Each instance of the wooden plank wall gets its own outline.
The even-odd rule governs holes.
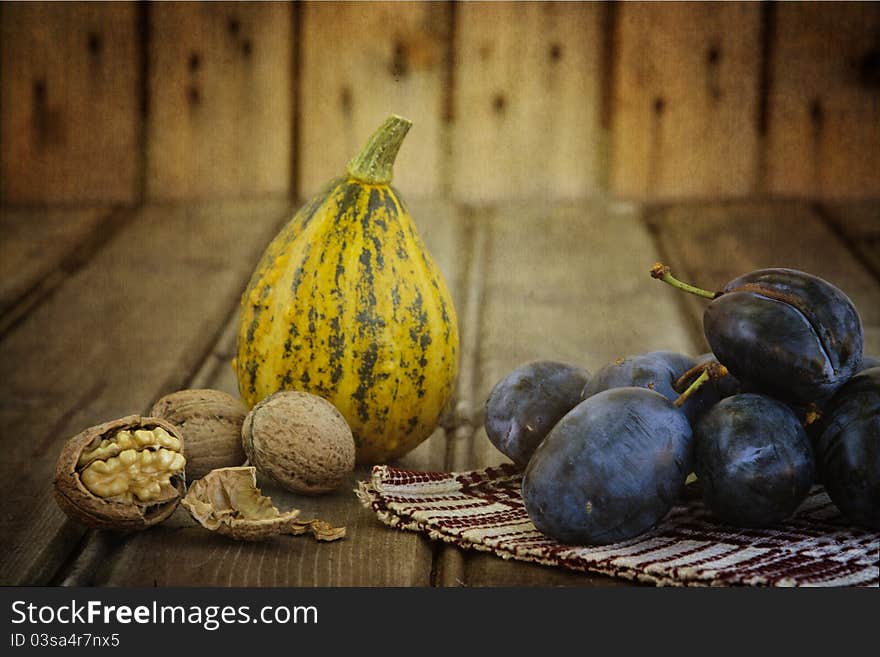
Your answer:
[[[597,192],[602,139],[599,122],[601,83],[601,33],[602,5],[546,2],[518,4],[498,3],[464,3],[457,7],[456,18],[454,84],[454,125],[452,165],[453,196],[468,202],[490,201],[515,196],[576,198]]]
[[[129,202],[136,198],[139,170],[140,93],[138,82],[137,6],[133,4],[27,3],[4,3],[0,11],[0,157],[0,199],[26,203],[59,203],[88,201]]]
[[[778,7],[773,33],[770,66],[771,82],[768,95],[769,125],[767,152],[767,191],[788,196],[857,197],[870,190],[876,193],[880,184],[880,5],[870,3],[828,7],[821,3],[783,3]]]
[[[448,58],[451,7],[442,3],[343,3],[305,3],[302,10],[299,122],[298,191],[305,196],[313,195],[330,179],[343,173],[347,162],[388,115],[394,113],[410,118],[415,122],[395,164],[395,184],[410,197],[440,196],[442,189],[445,132],[444,111],[445,91],[448,87]]]
[[[148,94],[150,109],[147,115],[147,169],[146,192],[149,199],[233,197],[287,192],[290,186],[292,115],[292,57],[293,41],[290,6],[278,3],[156,3],[149,7],[149,35]]]
[[[611,188],[624,196],[658,198],[743,196],[754,192],[758,144],[758,95],[760,67],[760,7],[759,3],[687,4],[670,2],[653,5],[622,3],[617,24],[611,127]]]
[[[743,197],[757,194],[820,198],[863,198],[880,194],[880,6],[876,3],[358,3],[11,3],[0,6],[0,199],[6,203],[83,203],[272,195],[307,196],[336,174],[383,116],[394,111],[415,120],[397,168],[397,184],[408,197],[445,197],[475,203],[521,198],[581,198],[607,194],[642,199]]]

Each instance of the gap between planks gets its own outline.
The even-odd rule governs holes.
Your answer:
[[[880,283],[880,201],[860,201],[856,202],[817,202],[812,208],[855,256],[873,275]]]
[[[125,538],[107,532],[89,529],[71,554],[70,558],[61,566],[49,585],[72,586],[88,586],[92,584],[91,579],[105,561],[112,559],[112,554],[125,545]],[[218,377],[222,368],[230,366],[229,346],[233,343],[238,328],[239,302],[237,299],[230,311],[226,320],[209,346],[204,357],[198,366],[182,385],[182,389],[194,389],[209,388]],[[145,415],[159,397],[157,396],[142,410]]]
[[[691,351],[693,345],[686,335],[684,317],[673,302],[657,298],[646,271],[657,257],[636,205],[611,203],[489,206],[476,209],[463,326],[463,380],[461,384],[462,406],[470,421],[451,438],[447,468],[455,471],[485,467],[505,460],[490,444],[483,429],[482,403],[495,381],[521,362],[541,357],[581,363],[592,369],[639,346],[656,337],[657,329],[636,321],[640,308],[663,328],[662,347]],[[607,577],[584,575],[442,546],[435,568],[435,583],[440,586],[571,585],[603,586],[624,583]]]
[[[0,341],[39,306],[48,300],[63,282],[86,264],[136,215],[138,208],[134,206],[114,206],[103,210],[95,208],[96,212],[101,215],[84,235],[76,237],[72,245],[57,255],[57,260],[46,272],[39,272],[32,280],[22,281],[21,292],[9,300],[2,309],[0,317]],[[44,212],[35,208],[34,212]]]
[[[684,280],[702,287],[718,289],[737,276],[765,267],[787,267],[801,270],[821,277],[842,289],[852,300],[861,316],[865,334],[865,353],[880,353],[880,283],[876,274],[854,246],[858,246],[858,231],[848,240],[842,234],[848,224],[844,208],[831,222],[815,205],[799,201],[780,200],[721,203],[691,203],[658,207],[648,216],[658,243],[674,273]],[[665,293],[681,297],[694,331],[702,336],[702,316],[706,301],[668,289]],[[857,218],[849,224],[860,226]]]
[[[462,291],[459,297],[464,300],[460,323],[461,348],[460,365],[455,413],[455,426],[447,434],[446,456],[444,466],[447,471],[454,471],[465,462],[464,450],[470,450],[470,445],[482,420],[476,403],[481,331],[483,298],[485,291],[485,266],[488,250],[488,226],[485,217],[491,210],[484,210],[484,220],[477,220],[475,209],[467,208],[463,210],[464,222],[464,243],[467,249],[465,259],[466,263],[461,282]],[[432,586],[459,586],[465,584],[464,556],[459,548],[438,541],[434,549],[431,579]]]
[[[97,532],[59,580],[68,585],[170,585],[182,583],[209,585],[325,585],[338,586],[361,585],[409,585],[424,586],[429,584],[432,546],[420,535],[391,529],[380,523],[373,513],[361,507],[349,489],[354,487],[354,480],[369,477],[365,468],[355,471],[351,484],[336,493],[316,499],[293,495],[265,483],[265,491],[279,508],[301,508],[304,517],[316,516],[349,527],[350,537],[338,543],[324,545],[314,544],[308,539],[280,539],[258,545],[234,543],[198,528],[184,511],[177,514],[161,526],[133,537],[123,544],[115,544]],[[462,241],[457,232],[455,217],[445,215],[446,202],[436,206],[420,202],[414,204],[414,217],[428,217],[426,243],[457,281],[449,281],[456,292],[461,286],[457,272],[458,251]],[[227,318],[224,329],[187,385],[220,389],[235,394],[235,382],[229,364],[237,331],[237,312]],[[442,469],[445,450],[445,436],[442,429],[399,463],[403,467],[415,469]],[[174,557],[174,567],[153,569],[153,579],[145,579],[144,571],[160,552]]]
[[[4,536],[5,554],[0,567],[3,582],[37,584],[57,579],[59,566],[68,563],[85,530],[68,520],[56,509],[48,485],[55,443],[85,425],[135,408],[124,396],[129,388],[138,409],[163,385],[189,378],[187,370],[202,361],[180,350],[195,350],[206,341],[199,334],[217,313],[220,325],[230,310],[219,310],[226,302],[218,298],[204,307],[210,316],[170,311],[171,307],[193,297],[185,288],[163,288],[164,269],[154,260],[128,257],[131,243],[155,253],[168,253],[175,267],[198,277],[216,296],[227,280],[239,287],[251,270],[250,251],[264,247],[262,234],[271,235],[289,214],[289,201],[269,200],[198,207],[188,203],[140,208],[137,221],[130,221],[76,273],[60,284],[74,296],[54,296],[38,307],[0,343],[6,366],[16,373],[5,381],[4,425],[28,428],[20,438],[35,447],[31,458],[41,457],[17,493],[30,511],[20,509],[3,520],[10,534]],[[167,319],[166,337],[177,336],[163,352],[159,335],[139,334],[132,322],[145,321],[144,326],[157,317]],[[143,382],[128,379],[121,385],[120,377],[137,359],[150,355],[159,360],[144,362]],[[244,213],[255,221],[246,240],[238,238],[235,218]],[[98,382],[102,382],[101,392],[80,406],[74,396]],[[47,402],[62,402],[67,410],[56,405],[40,419],[26,414]],[[130,346],[136,352],[120,352],[117,343],[126,336],[137,338]],[[146,276],[124,269],[128,262],[146,266]],[[93,341],[94,335],[103,333],[108,328],[110,344]],[[235,260],[224,263],[209,246]],[[53,339],[34,348],[46,331]],[[42,385],[39,376],[49,376],[50,387]],[[27,416],[39,421],[20,425]],[[64,351],[67,342],[80,349]],[[186,328],[192,329],[182,335],[175,331]],[[108,311],[107,324],[99,323]],[[32,496],[21,493],[33,488]],[[65,334],[66,342],[57,341]]]
[[[476,209],[462,210],[464,227],[460,244],[467,250],[462,259],[465,265],[458,284],[461,307],[461,364],[455,411],[447,421],[443,465],[449,470],[470,467],[474,440],[485,439],[480,430],[482,422],[481,407],[481,350],[485,331],[486,283],[486,267],[493,250],[491,227],[497,209]],[[650,227],[655,249],[665,257],[685,259],[680,238],[695,221],[687,213],[700,215],[705,204],[688,204],[656,209],[642,217],[641,222]],[[468,568],[478,567],[480,559],[455,547],[437,542],[431,547],[431,567],[428,582],[434,586],[468,586]],[[223,369],[227,368],[235,325],[234,308],[204,357],[188,381],[191,387],[209,387],[224,377]],[[89,583],[88,579],[102,563],[119,548],[119,544],[104,535],[92,535],[82,545],[82,549],[56,580],[66,585]],[[721,225],[735,224],[740,213],[751,211],[748,203],[713,205]],[[679,306],[679,314],[686,318],[691,332],[699,323],[699,302],[689,308],[687,304]],[[491,576],[501,585],[503,577],[515,577],[520,564],[505,563],[502,570],[493,568]],[[545,569],[540,569],[537,574],[547,573],[547,582],[571,583],[569,576],[556,577]],[[806,220],[808,234],[816,236],[817,219],[814,215]],[[534,583],[534,577],[523,571],[523,583]],[[668,215],[677,213],[685,215],[667,223]],[[404,533],[379,526],[376,531]],[[659,284],[646,278],[646,286]],[[597,578],[594,584],[610,583]],[[706,264],[695,263],[697,271]],[[746,233],[746,251],[750,239]]]

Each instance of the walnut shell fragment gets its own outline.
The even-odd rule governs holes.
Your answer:
[[[262,495],[256,483],[256,468],[248,466],[222,468],[214,470],[201,479],[193,483],[182,503],[199,523],[206,528],[238,540],[260,540],[281,534],[298,535],[310,531],[316,540],[332,541],[345,537],[345,528],[335,528],[324,521],[318,520],[303,521],[298,519],[299,510],[295,509],[282,513],[273,505],[270,498]]]
[[[241,466],[246,460],[241,439],[241,428],[248,410],[240,400],[225,392],[208,389],[189,389],[175,392],[160,398],[152,407],[149,415],[170,421],[181,430],[186,442],[186,476],[191,481],[199,479],[212,470],[224,467]]]
[[[165,520],[173,513],[185,491],[184,473],[183,438],[175,426],[161,419],[131,415],[86,429],[66,442],[56,464],[53,489],[58,505],[70,517],[92,528],[122,531],[141,530]]]

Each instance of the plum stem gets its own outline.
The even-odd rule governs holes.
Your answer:
[[[803,425],[805,429],[822,418],[822,411],[815,403],[810,402],[804,416]]]
[[[707,371],[703,371],[697,379],[673,402],[675,406],[679,408],[705,383],[711,379]]]
[[[675,406],[679,408],[708,381],[712,380],[716,381],[729,373],[727,368],[716,361],[705,364],[705,367],[699,377],[693,381],[685,391],[681,393],[677,399],[673,402]]]
[[[706,298],[711,300],[721,296],[722,292],[713,292],[696,287],[679,280],[672,275],[669,267],[658,262],[651,268],[650,273],[653,278],[660,280],[676,288],[689,293]]]
[[[681,393],[695,376],[705,371],[709,371],[710,378],[715,381],[727,375],[729,371],[716,360],[714,359],[707,362],[697,364],[683,373],[673,384],[673,389],[677,392]]]

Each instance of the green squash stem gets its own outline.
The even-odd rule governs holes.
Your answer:
[[[393,176],[393,165],[403,140],[412,124],[409,120],[392,114],[370,138],[360,153],[349,162],[347,169],[349,176],[367,184],[389,184]]]

